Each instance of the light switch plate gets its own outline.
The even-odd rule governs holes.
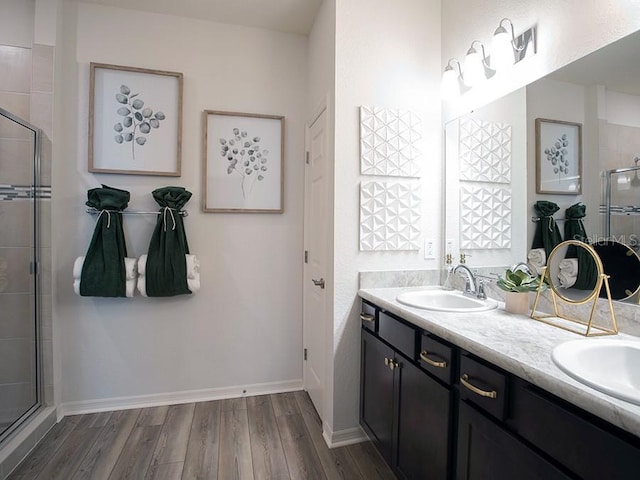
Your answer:
[[[425,239],[424,248],[424,258],[427,259],[435,259],[435,240],[433,239]]]

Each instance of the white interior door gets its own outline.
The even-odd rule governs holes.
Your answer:
[[[319,415],[323,418],[323,394],[325,387],[325,355],[326,317],[327,309],[326,305],[327,295],[325,285],[327,279],[329,202],[328,201],[328,177],[327,112],[325,107],[306,129],[307,148],[307,162],[305,170],[305,207],[304,230],[305,252],[303,300],[304,304],[303,341],[305,350],[304,373],[305,388],[314,404]]]

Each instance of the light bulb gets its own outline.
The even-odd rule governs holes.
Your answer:
[[[442,77],[441,92],[443,98],[449,100],[459,97],[460,93],[459,75],[449,64],[445,70]]]
[[[486,79],[482,56],[472,47],[468,51],[464,61],[463,71],[464,75],[463,80],[465,85],[471,87],[480,83]]]
[[[515,64],[515,56],[511,38],[504,27],[500,26],[495,32],[492,41],[491,53],[490,57],[491,69],[498,71],[503,70]]]

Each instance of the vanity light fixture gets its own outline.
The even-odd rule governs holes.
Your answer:
[[[472,87],[487,79],[485,72],[485,66],[488,66],[484,46],[479,40],[474,40],[466,54],[463,67],[464,75],[463,81],[466,86]],[[479,44],[480,48],[480,52],[474,47],[474,44]]]
[[[492,42],[490,63],[492,69],[498,71],[503,70],[510,67],[525,57],[528,46],[532,45],[535,54],[535,27],[531,28],[516,38],[513,24],[509,18],[503,18],[499,23],[499,27],[495,30]],[[505,26],[506,23],[510,28],[510,34]]]
[[[500,70],[504,70],[527,57],[536,53],[536,26],[532,27],[516,37],[513,24],[509,18],[503,18],[494,33],[490,57],[486,54],[484,45],[478,40],[473,41],[465,57],[463,66],[454,57],[448,61],[442,76],[442,97],[448,101],[460,96],[460,80],[465,86],[470,88],[482,82]],[[457,73],[454,67],[457,63]],[[510,35],[507,26],[511,29]]]
[[[462,74],[461,66],[458,60],[452,57],[448,62],[442,77],[441,92],[444,99],[452,99],[457,98],[460,94],[460,79],[464,78]],[[457,72],[454,68],[454,65],[457,66]]]

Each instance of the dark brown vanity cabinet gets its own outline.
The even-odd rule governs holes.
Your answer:
[[[361,371],[361,424],[399,479],[407,480],[429,480],[433,479],[480,480],[631,479],[640,479],[640,438],[604,421],[501,369],[492,364],[438,338],[371,304],[368,318],[363,321]]]
[[[360,422],[372,441],[399,478],[409,480],[445,480],[449,478],[451,445],[450,440],[452,401],[450,388],[437,380],[420,368],[416,360],[417,330],[383,312],[379,312],[379,337],[366,328],[362,329]],[[392,338],[400,345],[399,349],[393,348],[388,342]]]

